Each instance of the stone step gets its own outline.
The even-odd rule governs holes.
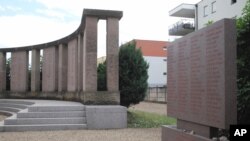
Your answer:
[[[28,112],[58,112],[73,111],[83,111],[85,110],[85,106],[31,106],[33,107],[28,107]]]
[[[10,107],[0,107],[0,111],[7,111],[16,113],[20,111],[21,109],[22,111],[22,109]]]
[[[41,124],[37,124],[33,125],[8,125],[0,126],[0,133],[1,131],[4,132],[8,132],[25,131],[44,131],[61,130],[75,130],[86,129],[87,127],[87,125],[85,124],[45,124],[39,125]]]
[[[25,101],[11,100],[0,100],[0,103],[7,103],[18,104],[29,105],[33,105],[34,103],[35,102]]]
[[[84,117],[86,116],[86,112],[84,111],[69,111],[65,112],[31,112],[23,113],[21,112],[17,113],[17,118],[61,118],[66,117],[64,118],[69,117]]]
[[[30,102],[14,100],[0,100],[0,112],[7,113],[15,113],[10,117],[1,122],[0,127],[0,131],[31,131],[54,130],[66,130],[85,129],[87,128],[86,121],[86,115],[85,106],[78,103],[74,103],[59,101],[52,102],[48,101],[35,101]]]
[[[0,107],[13,107],[14,108],[23,109],[27,108],[27,105],[22,104],[10,103],[0,103]]]
[[[4,121],[4,125],[24,125],[41,124],[82,124],[86,123],[86,119],[87,118],[83,117],[78,118],[80,117],[75,118],[71,117],[73,118],[25,118],[9,119],[5,119]]]

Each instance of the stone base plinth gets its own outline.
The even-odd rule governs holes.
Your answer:
[[[1,92],[0,94],[0,98],[6,98],[25,99],[39,99],[56,100],[60,100],[75,101],[80,102],[86,105],[119,105],[120,103],[120,95],[119,91],[115,92],[105,91],[99,91],[95,92]]]
[[[162,141],[212,141],[211,139],[200,136],[195,134],[191,134],[187,132],[185,132],[182,130],[176,128],[176,126],[162,126]]]
[[[127,109],[126,107],[114,105],[110,106],[98,105],[100,106],[86,106],[86,118],[88,129],[114,129],[127,128]]]

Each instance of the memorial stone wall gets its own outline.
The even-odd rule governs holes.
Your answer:
[[[235,21],[230,19],[224,19],[205,28],[187,35],[171,43],[168,47],[168,73],[167,108],[167,115],[173,117],[177,118],[177,127],[173,129],[174,128],[163,127],[163,141],[179,141],[183,137],[185,133],[180,132],[181,130],[194,131],[195,134],[209,139],[210,138],[218,135],[218,129],[229,129],[230,124],[236,124],[237,118],[236,89],[236,34]],[[166,136],[171,136],[172,132],[177,139],[170,139]],[[198,137],[190,135],[195,141]]]

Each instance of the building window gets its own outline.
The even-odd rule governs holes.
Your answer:
[[[214,3],[213,1],[211,5],[212,9],[212,11],[211,9],[212,13],[215,13],[216,11],[216,1],[214,1]]]
[[[237,2],[237,0],[231,0],[231,4],[233,4]]]
[[[208,6],[204,6],[204,17],[208,16]]]
[[[164,45],[163,50],[167,50],[167,47],[165,46]]]
[[[167,75],[166,71],[165,73],[164,71],[163,75]]]

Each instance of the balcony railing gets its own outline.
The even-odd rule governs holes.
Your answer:
[[[176,36],[183,36],[194,31],[195,29],[194,20],[181,19],[183,20],[179,21],[173,25],[169,27],[169,35]]]

